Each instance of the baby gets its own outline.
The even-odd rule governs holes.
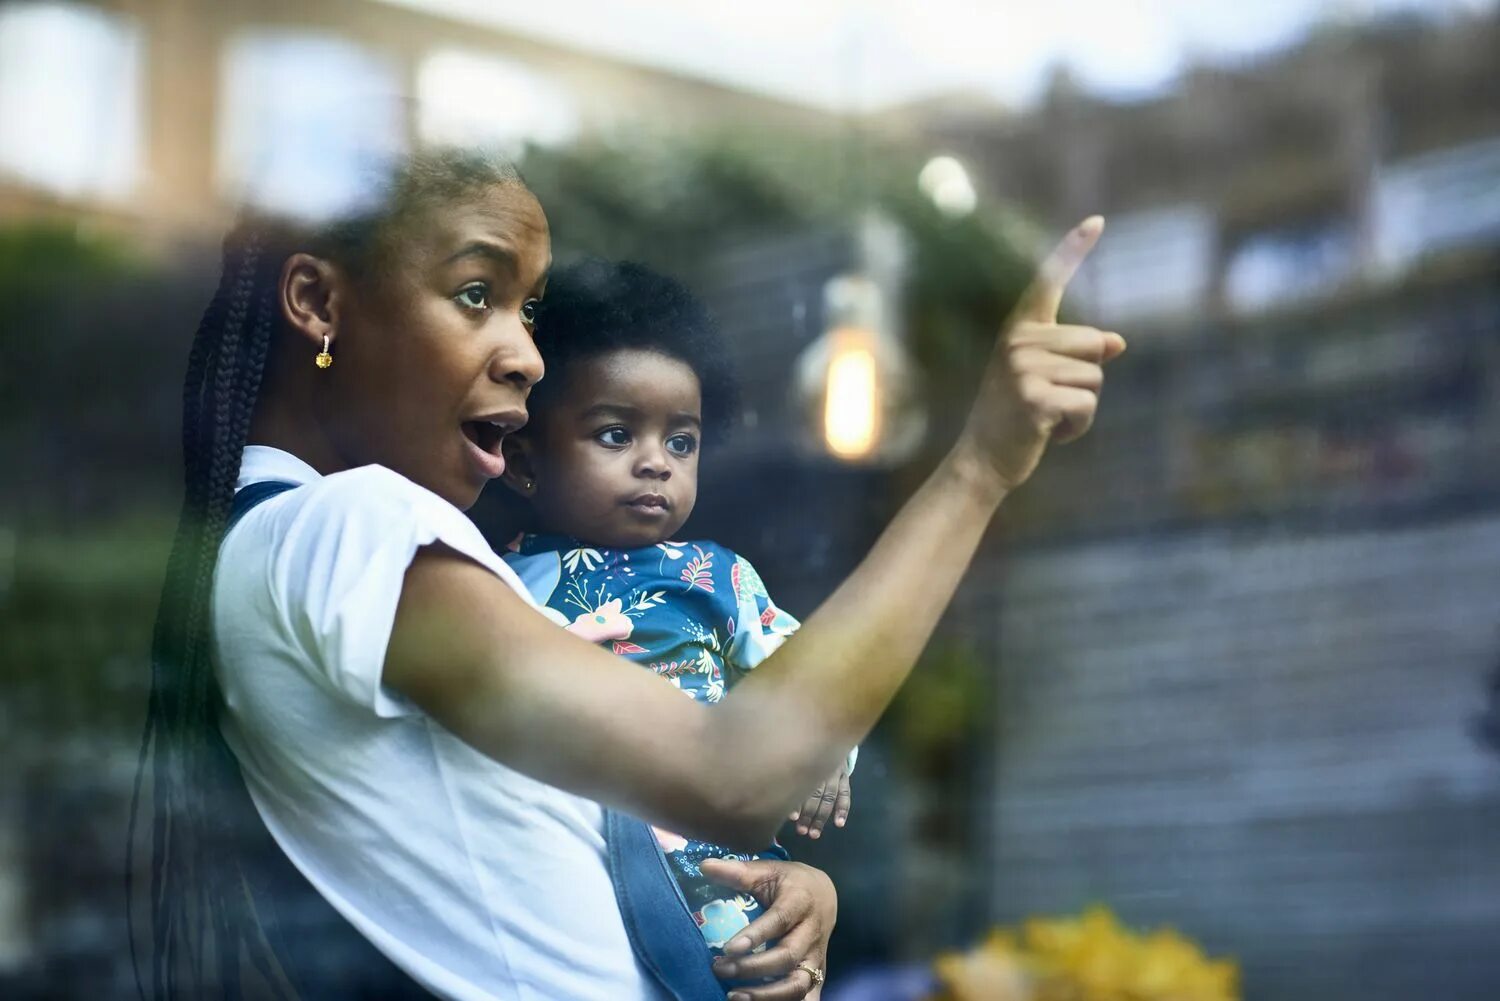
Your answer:
[[[775,605],[749,561],[712,541],[672,541],[696,502],[699,453],[704,433],[722,430],[733,411],[736,384],[707,311],[681,284],[638,265],[593,261],[552,273],[535,329],[547,372],[530,397],[528,426],[505,438],[506,484],[525,500],[530,530],[512,543],[507,559],[547,614],[571,631],[653,671],[696,700],[713,704],[796,630],[798,621]],[[657,829],[657,838],[694,917],[715,954],[759,913],[758,902],[708,882],[698,866],[705,859],[751,857]],[[830,815],[841,828],[849,808],[849,778],[856,754],[793,816],[800,832],[817,838]],[[788,857],[775,843],[755,857]]]

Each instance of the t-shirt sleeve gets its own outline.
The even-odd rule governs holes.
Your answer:
[[[740,673],[748,672],[757,666],[801,626],[799,621],[774,603],[758,573],[750,562],[742,556],[732,554],[731,578],[736,604],[735,628],[728,647],[727,662],[732,671]]]
[[[270,568],[272,598],[285,627],[317,676],[343,696],[381,716],[394,717],[419,712],[410,701],[381,684],[382,671],[407,568],[420,548],[440,543],[486,567],[523,595],[527,594],[516,575],[488,545],[476,527],[457,508],[426,489],[383,467],[371,466],[333,475],[291,492],[268,514],[279,520]]]

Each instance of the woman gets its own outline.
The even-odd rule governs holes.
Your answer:
[[[525,421],[525,397],[543,373],[530,329],[551,257],[545,214],[512,170],[461,156],[424,156],[404,162],[364,210],[312,231],[256,223],[226,240],[225,273],[190,352],[184,407],[186,497],[156,632],[150,723],[156,815],[153,861],[153,986],[160,995],[209,989],[308,992],[294,918],[223,843],[247,830],[243,791],[284,857],[350,925],[424,988],[450,998],[662,997],[662,980],[612,896],[630,890],[610,861],[603,805],[730,846],[764,843],[791,807],[863,737],[905,678],[1002,498],[1032,472],[1050,438],[1074,439],[1092,423],[1104,363],[1124,349],[1118,335],[1054,323],[1064,284],[1100,232],[1094,219],[1069,234],[1009,323],[962,439],[854,573],[792,639],[716,708],[711,728],[702,708],[646,672],[620,671],[608,655],[537,615],[520,584],[460,513],[503,468],[500,441]],[[799,995],[821,984],[825,930],[765,928],[780,946],[737,964],[736,977],[782,976],[777,986],[739,990],[755,1000]],[[795,883],[805,872],[738,869],[720,878]],[[235,494],[269,482],[285,491],[234,513]],[[831,919],[826,901],[802,910],[815,927]]]

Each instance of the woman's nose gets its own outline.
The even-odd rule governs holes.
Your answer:
[[[529,329],[517,317],[512,323],[508,323],[502,337],[502,342],[492,359],[491,377],[494,381],[508,383],[523,391],[527,390],[542,378],[544,373],[544,364]]]

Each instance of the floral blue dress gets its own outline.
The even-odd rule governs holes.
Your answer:
[[[774,604],[754,567],[744,558],[713,542],[663,542],[654,546],[628,550],[592,546],[562,535],[525,535],[514,542],[506,558],[545,613],[563,627],[658,674],[699,702],[714,703],[797,629],[799,622]],[[656,829],[658,840],[687,903],[711,950],[716,952],[760,914],[758,901],[708,882],[698,865],[706,858],[787,858],[786,850],[776,844],[753,856],[735,853],[721,847]]]

